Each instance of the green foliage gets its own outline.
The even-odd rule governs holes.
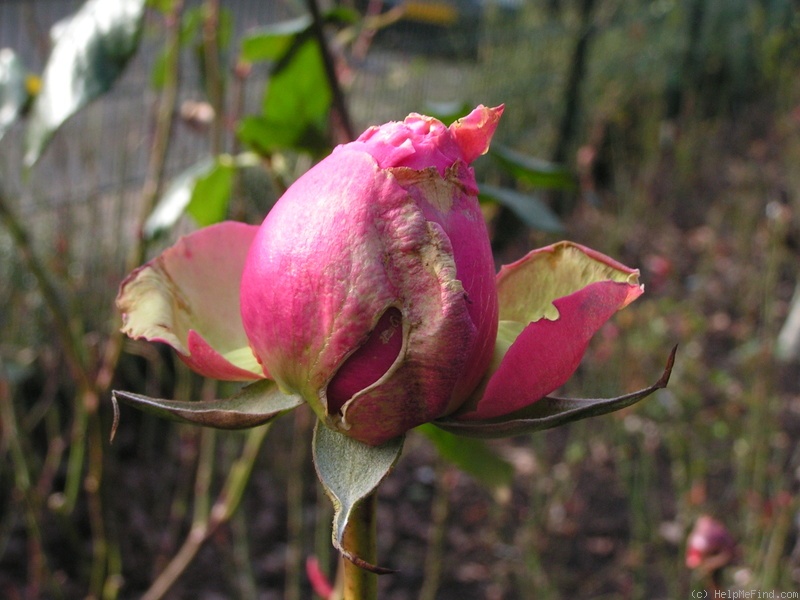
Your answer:
[[[207,158],[186,169],[173,179],[146,222],[144,228],[145,237],[151,238],[170,230],[178,221],[195,198],[196,204],[208,203],[212,213],[217,213],[213,207],[219,207],[223,201],[227,203],[230,191],[230,178],[225,176],[226,168],[222,168],[217,161],[211,158]],[[217,192],[214,198],[202,198],[194,192],[201,187],[200,181],[207,182],[205,187],[209,187]],[[219,182],[215,185],[208,186],[209,180],[212,184],[215,180]]]
[[[511,174],[518,181],[539,189],[572,191],[577,187],[574,174],[568,169],[563,166],[518,152],[499,144],[493,144],[489,153],[491,157],[497,161],[500,166]]]
[[[25,164],[30,167],[36,163],[53,135],[65,121],[87,104],[110,89],[137,50],[142,30],[145,1],[141,0],[88,0],[79,11],[67,20],[54,26],[52,33],[54,44],[42,77],[42,87],[33,104],[26,137]]]
[[[172,180],[145,224],[144,233],[149,239],[172,229],[184,213],[188,213],[198,226],[207,226],[221,221],[226,218],[233,192],[233,186],[238,169],[254,165],[251,155],[245,154],[235,157],[223,154],[216,157],[204,159],[186,169]]]
[[[564,231],[563,223],[548,205],[537,196],[530,194],[525,194],[512,189],[481,183],[479,197],[482,202],[492,201],[511,210],[525,225],[533,229],[546,232],[558,233]]]
[[[471,111],[474,107],[465,101],[447,102],[427,103],[423,113],[439,120],[443,123],[448,126]]]
[[[734,575],[751,587],[794,590],[797,566],[790,549],[795,535],[797,446],[794,428],[796,365],[777,365],[770,351],[796,274],[791,228],[773,215],[792,208],[798,145],[791,133],[797,94],[798,13],[792,0],[703,2],[705,17],[690,48],[691,0],[659,2],[600,2],[577,143],[592,142],[608,162],[617,184],[607,192],[612,202],[557,222],[535,194],[542,190],[575,190],[574,174],[556,164],[494,154],[490,165],[515,180],[509,189],[481,185],[482,199],[508,207],[531,227],[549,232],[563,225],[590,245],[638,260],[649,292],[599,337],[572,386],[611,393],[625,381],[645,386],[665,348],[679,338],[682,347],[671,388],[633,411],[571,426],[512,446],[536,464],[512,477],[513,502],[490,511],[480,504],[481,490],[470,482],[448,495],[450,540],[469,539],[469,551],[450,543],[443,555],[442,582],[460,590],[461,578],[484,569],[500,575],[470,584],[478,596],[490,586],[512,597],[587,597],[618,584],[632,597],[684,597],[704,583],[684,567],[681,551],[690,522],[702,511],[723,516],[740,542],[743,558]],[[165,432],[154,420],[125,419],[113,449],[105,445],[110,417],[108,386],[85,384],[107,372],[150,393],[195,398],[197,383],[154,352],[130,345],[118,370],[112,359],[118,314],[88,314],[86,297],[111,298],[122,267],[107,258],[75,208],[34,210],[20,201],[21,223],[32,235],[11,242],[0,230],[6,278],[0,363],[0,426],[3,440],[0,478],[8,484],[0,509],[0,559],[10,580],[16,578],[14,556],[28,560],[22,579],[45,596],[128,597],[145,584],[122,536],[135,532],[108,503],[115,493],[149,499],[142,537],[158,532],[167,547],[177,547],[188,524],[184,507],[208,508],[208,489],[237,472],[236,485],[225,486],[212,514],[230,516],[256,458],[271,492],[250,485],[250,506],[283,514],[274,490],[299,473],[287,467],[289,450],[278,446],[258,454],[259,440],[249,443],[240,465],[233,459],[240,437],[226,438],[215,458],[210,436],[179,426]],[[567,42],[575,35],[574,3],[559,2],[551,14],[529,2],[519,23],[536,27],[523,41],[508,25],[482,48],[482,60],[462,69],[458,97],[509,102],[502,133],[516,151],[546,156],[559,110]],[[115,84],[138,41],[140,21],[130,16],[107,30],[87,24],[68,53],[59,36],[45,72],[43,92],[62,117],[29,111],[37,81],[8,49],[0,57],[0,137],[27,115],[34,142],[28,155],[32,163],[65,121]],[[204,224],[228,215],[243,156],[211,155],[180,183],[177,200],[168,184],[161,200],[173,216],[147,231],[169,230],[183,213]],[[270,80],[258,115],[232,115],[246,142],[278,167],[293,153],[317,153],[328,137],[322,108],[303,109],[304,125],[284,130],[269,121],[268,112],[287,115],[279,97],[268,101]],[[308,46],[308,17],[243,39],[241,60],[266,63],[277,76],[298,54],[320,73]],[[441,455],[489,486],[504,485],[506,470],[481,443],[433,429]],[[272,561],[260,548],[231,525],[223,543],[206,549],[222,556],[222,584],[244,578],[251,560]],[[444,86],[413,85],[418,97],[385,94],[379,99],[402,116],[407,107],[450,121],[466,112],[459,103],[427,109],[420,96],[450,97]],[[88,366],[83,378],[68,370],[70,337],[53,325],[61,312],[46,281],[55,280]],[[216,420],[235,404],[173,406],[173,401],[131,396],[159,414]],[[661,137],[667,86],[676,84],[685,97],[677,135]],[[183,16],[181,52],[195,56],[203,14],[190,8]],[[185,559],[195,551],[215,530],[193,519]],[[393,449],[361,486],[362,499],[391,467]],[[399,70],[414,83],[440,64],[421,60]],[[758,109],[758,119],[730,118],[733,97]],[[390,546],[400,561],[422,544],[409,536]],[[147,0],[154,13],[173,14],[177,0]],[[88,237],[95,254],[87,263],[71,244]],[[391,507],[418,511],[424,504],[398,496]],[[108,226],[137,231],[142,223],[128,216]],[[23,156],[23,148],[8,147],[14,132],[3,137],[5,157]],[[109,9],[134,4],[104,0],[84,5]],[[319,91],[307,82],[287,92],[296,96]],[[346,529],[347,509],[340,508],[336,530]],[[77,570],[58,562],[64,554],[73,554]],[[594,126],[606,126],[606,140],[593,139]],[[339,504],[357,509],[360,501],[352,496]],[[55,77],[55,62],[74,63]],[[233,48],[223,29],[219,49]],[[263,520],[250,513],[245,530]],[[733,585],[733,571],[725,571],[722,580]],[[131,241],[120,231],[113,231],[123,245]]]
[[[265,61],[278,62],[296,42],[297,36],[306,32],[312,24],[311,16],[304,15],[294,19],[267,26],[250,33],[241,40],[241,58],[249,63]]]
[[[273,56],[277,53],[268,86],[263,101],[261,115],[248,117],[242,120],[237,132],[240,139],[261,154],[268,155],[281,150],[294,149],[321,156],[330,146],[327,137],[327,117],[330,109],[332,96],[327,80],[320,48],[315,40],[306,35],[307,28],[290,36],[282,29],[271,36],[261,33],[255,42],[246,45],[250,56]],[[302,23],[292,21],[291,28],[298,28]]]
[[[0,50],[0,141],[5,133],[17,119],[22,112],[30,97],[29,93],[26,87],[26,73],[23,63],[13,50],[6,48]]]
[[[507,486],[511,483],[514,474],[512,466],[493,451],[481,440],[454,435],[442,429],[430,424],[425,424],[414,429],[429,439],[434,445],[440,456],[458,468],[469,474],[486,487],[494,489]]]
[[[181,21],[180,34],[180,47],[184,49],[191,49],[200,79],[207,88],[207,79],[206,50],[204,42],[204,33],[209,17],[208,11],[205,6],[199,6],[186,10]],[[222,8],[218,14],[218,20],[213,27],[216,45],[216,51],[221,63],[225,62],[222,58],[225,50],[229,47],[233,34],[233,16],[229,10]],[[166,70],[171,62],[170,55],[171,49],[164,49],[156,59],[151,69],[151,85],[158,90],[162,89],[166,76]],[[172,2],[164,2],[165,6],[161,10],[167,14],[174,9]]]

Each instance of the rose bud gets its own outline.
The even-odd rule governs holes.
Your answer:
[[[699,570],[710,573],[718,570],[734,561],[738,552],[736,541],[726,527],[719,521],[708,515],[701,515],[697,520],[687,539],[685,561],[687,567],[694,570]]]
[[[340,147],[292,185],[267,216],[252,245],[243,272],[241,294],[243,324],[255,354],[282,388],[303,395],[323,420],[359,439],[376,443],[396,436],[415,426],[453,411],[477,385],[492,358],[497,326],[497,296],[490,243],[477,199],[478,189],[469,163],[486,151],[503,109],[479,108],[449,128],[434,118],[412,115],[402,122],[369,129],[352,143]]]
[[[341,146],[297,180],[276,203],[260,227],[226,222],[195,232],[128,277],[118,297],[128,335],[170,343],[192,368],[204,375],[225,379],[272,378],[283,393],[302,397],[328,426],[367,444],[379,445],[429,420],[469,435],[513,419],[563,384],[575,371],[593,334],[617,311],[642,294],[637,272],[593,250],[565,242],[534,251],[496,274],[471,162],[486,151],[504,108],[479,107],[449,127],[430,117],[412,114],[406,120],[369,129],[355,141]],[[554,422],[549,408],[536,417],[538,425]],[[530,414],[518,422],[530,428]]]

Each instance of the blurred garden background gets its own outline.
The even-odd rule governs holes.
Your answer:
[[[318,486],[308,450],[313,417],[302,410],[252,432],[216,432],[175,424],[123,407],[112,444],[112,388],[180,399],[215,397],[221,390],[191,374],[173,354],[151,344],[123,341],[114,300],[122,277],[185,232],[226,217],[258,224],[285,186],[338,143],[372,125],[419,112],[447,119],[464,115],[476,104],[506,104],[493,152],[475,162],[498,265],[565,237],[641,269],[647,293],[601,330],[563,396],[610,397],[645,387],[658,380],[672,346],[680,345],[670,386],[630,409],[529,436],[453,448],[412,432],[398,466],[379,490],[378,560],[398,573],[380,577],[381,599],[683,599],[705,589],[795,593],[800,587],[800,315],[795,289],[800,272],[800,5],[794,0],[510,0],[387,2],[272,0],[150,0],[139,18],[136,0],[3,0],[0,5],[0,594],[4,598],[313,598],[305,568],[309,556],[332,578],[337,562],[330,544],[331,505]],[[103,3],[135,15],[104,37],[84,18],[89,60],[76,72],[96,86],[64,84],[64,32]],[[698,566],[686,562],[687,536],[704,514],[717,519],[735,541]],[[48,126],[46,117],[71,104],[75,110]]]

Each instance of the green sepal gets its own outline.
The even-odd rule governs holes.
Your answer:
[[[139,394],[116,390],[112,392],[112,400],[114,407],[114,420],[111,433],[112,441],[117,428],[119,418],[118,401],[157,416],[181,422],[221,429],[237,429],[250,428],[266,423],[285,412],[301,405],[305,401],[299,396],[284,394],[272,380],[262,380],[243,387],[239,392],[230,398],[198,401],[186,401],[158,399]]]
[[[639,391],[613,398],[599,399],[580,399],[545,397],[522,409],[507,415],[481,421],[459,421],[452,419],[442,419],[434,422],[435,425],[453,434],[470,437],[487,438],[495,438],[515,436],[552,428],[571,422],[616,411],[634,404],[658,390],[667,387],[675,359],[677,345],[670,354],[664,372],[656,383]]]
[[[344,547],[344,534],[354,510],[358,504],[376,490],[378,486],[390,472],[399,458],[403,447],[404,437],[400,436],[380,446],[370,446],[331,429],[318,420],[314,431],[313,448],[313,458],[318,477],[334,508],[332,536],[333,544],[343,556],[358,566],[379,574],[390,573],[394,571],[367,563],[352,549]]]

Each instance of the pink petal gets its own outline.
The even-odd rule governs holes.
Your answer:
[[[381,443],[423,422],[439,417],[448,409],[476,338],[476,328],[470,317],[464,286],[456,277],[453,248],[441,226],[426,219],[420,206],[389,170],[380,169],[372,156],[345,146],[302,176],[286,193],[267,216],[249,254],[242,284],[242,314],[252,347],[282,388],[303,395],[320,417],[366,443]],[[402,315],[402,346],[398,353],[387,343],[388,352],[373,352],[371,341],[382,316],[393,307]],[[361,383],[380,377],[341,404],[358,384],[347,366],[369,363],[374,357],[377,361],[367,368]],[[328,398],[330,380],[334,379],[333,398]],[[491,296],[491,306],[496,312],[496,298]],[[344,368],[341,381],[334,378]]]
[[[469,164],[488,151],[491,139],[497,127],[504,110],[504,105],[488,108],[480,104],[468,115],[458,120],[450,126],[449,131],[459,146],[464,161]]]
[[[528,325],[513,343],[490,379],[476,411],[462,415],[464,419],[483,419],[495,417],[518,410],[547,395],[565,383],[577,368],[593,335],[620,307],[630,301],[630,297],[641,293],[640,288],[626,284],[613,282],[599,282],[590,285],[576,293],[553,302],[561,315],[556,321],[542,319]]]
[[[226,380],[253,380],[263,378],[264,374],[251,351],[242,325],[239,309],[239,289],[245,257],[259,227],[233,222],[225,222],[205,228],[184,237],[153,260],[130,274],[122,284],[116,302],[123,315],[123,332],[133,338],[167,343],[177,350],[181,358],[194,370],[204,376]]]
[[[413,113],[401,122],[392,122],[368,129],[354,142],[346,146],[352,150],[361,150],[371,154],[382,168],[406,167],[420,171],[432,167],[436,168],[440,176],[444,177],[446,170],[459,160],[469,164],[486,152],[503,111],[503,107],[489,108],[480,105],[469,114],[447,127],[436,118]]]
[[[608,319],[643,293],[643,289],[638,283],[638,271],[629,268],[595,251],[570,243],[561,243],[534,251],[516,263],[503,268],[497,278],[500,304],[500,328],[494,361],[482,386],[456,417],[465,420],[489,419],[516,411],[544,397],[565,383],[577,368],[591,338]]]
[[[402,327],[402,315],[399,309],[391,306],[381,317],[367,341],[345,361],[327,387],[328,411],[332,414],[339,413],[346,401],[360,391],[372,385],[386,373],[395,361],[401,349],[403,340]]]

